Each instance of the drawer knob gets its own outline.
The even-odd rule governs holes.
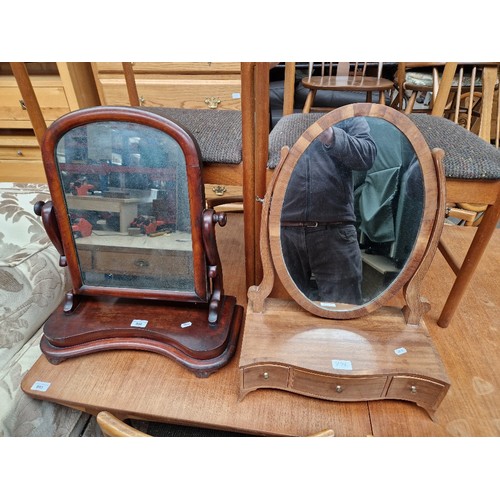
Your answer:
[[[204,101],[207,105],[209,109],[216,109],[221,102],[222,101],[218,98],[213,96],[205,99]]]
[[[221,185],[217,185],[213,187],[212,190],[217,196],[223,196],[224,194],[227,190],[225,186]]]
[[[416,392],[417,394],[417,387],[413,385],[412,385],[410,389],[411,393],[415,394]]]
[[[144,106],[146,101],[147,100],[143,97],[145,96],[140,96],[139,99],[140,106]]]
[[[268,372],[264,372],[263,374],[263,378],[266,380],[270,379],[269,378],[269,374]]]
[[[27,110],[25,103],[23,99],[20,99],[19,102],[22,110]]]
[[[149,266],[149,262],[141,259],[134,261],[135,266],[142,268],[148,267]]]
[[[337,393],[339,393],[343,392],[343,387],[341,385],[337,385],[335,390],[336,390]]]
[[[16,156],[23,156],[23,152],[20,150],[18,150],[16,154],[18,155]]]

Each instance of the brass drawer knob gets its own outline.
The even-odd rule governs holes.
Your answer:
[[[337,393],[339,393],[343,392],[344,389],[343,388],[341,385],[337,385],[335,390],[336,390]]]
[[[204,101],[207,105],[209,109],[216,109],[221,102],[222,101],[218,98],[213,96],[205,99]]]
[[[411,393],[416,394],[417,392],[417,387],[413,385],[412,385],[410,389]]]
[[[17,156],[23,156],[23,154],[22,150],[19,150],[16,152]]]
[[[20,99],[19,102],[22,110],[27,110],[25,103],[23,99]]]
[[[264,372],[263,374],[263,378],[266,380],[270,379],[269,378],[269,374],[268,372]]]
[[[224,194],[227,190],[225,186],[221,185],[217,185],[213,187],[212,190],[217,196],[223,196]]]

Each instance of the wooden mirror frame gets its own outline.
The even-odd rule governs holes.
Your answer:
[[[442,152],[438,150],[431,152],[421,133],[405,115],[387,106],[377,104],[364,103],[344,106],[321,117],[305,131],[289,151],[284,153],[271,182],[264,202],[261,239],[264,273],[263,282],[257,287],[250,287],[249,298],[257,309],[262,309],[266,293],[270,293],[274,282],[274,270],[290,297],[306,310],[320,317],[336,319],[351,319],[366,315],[387,304],[403,287],[408,310],[409,320],[418,322],[425,309],[419,296],[418,291],[420,280],[417,276],[423,275],[430,264],[430,257],[436,249],[441,229],[436,223],[444,216],[444,175],[438,176],[438,172],[442,167]],[[421,224],[413,249],[404,267],[394,281],[386,288],[384,292],[367,303],[351,309],[335,311],[318,306],[302,294],[288,273],[283,257],[281,246],[280,218],[284,198],[290,177],[299,159],[307,148],[326,128],[346,119],[358,116],[376,118],[388,121],[403,133],[413,148],[420,164],[424,187],[425,198]]]
[[[202,215],[205,207],[205,198],[201,172],[200,152],[198,146],[188,131],[168,119],[140,109],[120,107],[98,107],[79,110],[61,117],[47,129],[42,145],[42,155],[52,200],[51,204],[39,208],[46,229],[61,255],[60,263],[64,266],[68,266],[73,286],[73,295],[107,295],[117,297],[137,297],[168,300],[194,302],[207,302],[211,297],[207,286],[208,276],[202,230],[204,224]],[[171,290],[137,290],[124,288],[87,285],[83,283],[76,247],[72,235],[72,228],[67,215],[65,196],[59,173],[59,168],[56,156],[57,145],[67,132],[78,127],[105,121],[112,122],[127,122],[147,126],[163,132],[174,139],[181,148],[185,158],[188,185],[194,268],[194,292],[182,292]],[[53,231],[53,223],[45,224],[51,217],[55,217],[57,231]],[[69,303],[73,298],[69,295],[67,309],[75,307]],[[49,210],[55,213],[49,216]]]
[[[73,286],[65,301],[46,321],[41,342],[41,349],[51,363],[57,364],[64,359],[105,350],[128,349],[151,351],[167,356],[182,364],[200,377],[205,377],[227,364],[235,352],[242,316],[242,307],[237,305],[235,297],[224,296],[222,267],[215,239],[215,224],[226,224],[226,215],[205,207],[205,195],[201,169],[201,155],[196,141],[188,131],[169,119],[138,108],[106,106],[77,110],[59,118],[46,131],[42,144],[42,156],[51,195],[51,201],[36,203],[35,213],[41,217],[47,233],[60,255],[60,265],[68,267]],[[100,122],[121,122],[142,125],[163,132],[176,141],[183,153],[185,161],[191,230],[194,286],[192,291],[185,291],[111,286],[89,285],[84,283],[57,161],[57,145],[67,132],[81,126]]]

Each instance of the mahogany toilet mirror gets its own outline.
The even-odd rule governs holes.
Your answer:
[[[37,205],[34,210],[41,217],[48,234],[60,254],[60,265],[68,267],[72,285],[64,303],[52,314],[44,326],[41,348],[51,363],[57,363],[67,358],[113,349],[132,349],[156,352],[177,361],[200,377],[205,377],[226,364],[234,354],[240,329],[242,310],[235,298],[224,294],[222,269],[216,245],[215,226],[226,222],[225,214],[206,209],[199,148],[188,131],[171,120],[137,108],[103,106],[75,111],[56,120],[47,130],[42,145],[43,160],[52,200]]]
[[[449,388],[446,372],[428,334],[423,317],[430,306],[420,294],[420,285],[435,252],[444,220],[444,180],[441,150],[431,151],[419,131],[405,115],[387,106],[375,104],[352,104],[320,116],[290,148],[284,148],[280,162],[269,184],[263,206],[260,244],[264,277],[259,285],[250,287],[240,359],[240,398],[257,389],[272,388],[333,401],[365,401],[383,399],[397,399],[411,401],[422,407],[432,416]]]

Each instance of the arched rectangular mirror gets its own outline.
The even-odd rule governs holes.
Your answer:
[[[73,112],[55,121],[45,134],[42,152],[52,200],[37,207],[48,233],[61,254],[61,264],[68,266],[73,286],[63,307],[64,315],[49,319],[41,349],[54,361],[82,351],[82,344],[91,351],[128,345],[146,350],[153,342],[161,342],[158,349],[173,357],[176,350],[187,351],[177,357],[210,358],[224,353],[229,337],[234,341],[232,319],[237,309],[234,299],[224,296],[221,265],[215,239],[215,224],[225,224],[225,216],[205,207],[199,148],[191,134],[185,129],[167,118],[139,109],[119,107],[98,107]],[[179,335],[183,325],[192,325],[192,313],[205,319],[201,338],[216,338],[209,329],[219,329],[220,337],[213,345],[188,346],[193,339],[189,334]],[[102,314],[128,313],[134,316],[114,325],[100,326],[96,320],[84,327],[73,325],[85,309],[99,310],[102,323],[106,323]],[[142,318],[140,308],[156,307],[161,300],[166,313],[160,314],[166,324],[159,324],[151,330],[152,318]],[[164,317],[184,311],[185,320],[174,326]],[[183,309],[182,304],[198,304],[198,309]],[[197,373],[203,373],[212,368],[207,362]],[[73,337],[62,333],[74,327]],[[200,330],[193,335],[200,342]],[[134,307],[134,300],[141,301],[141,305]],[[166,303],[179,304],[173,308]]]

